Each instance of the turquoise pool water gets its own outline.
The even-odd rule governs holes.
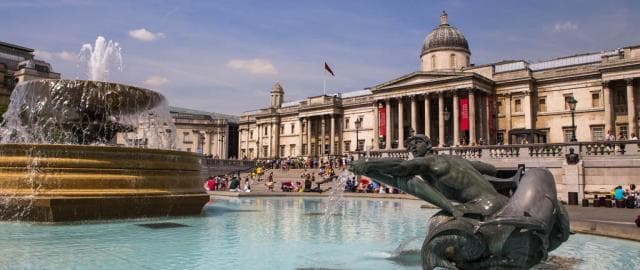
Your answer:
[[[0,269],[382,269],[421,269],[416,251],[421,246],[428,217],[437,211],[430,209],[420,209],[421,202],[406,200],[348,199],[341,213],[324,220],[323,214],[327,200],[316,198],[288,198],[216,198],[206,206],[202,216],[185,218],[142,219],[112,222],[57,225],[38,225],[22,223],[0,223]],[[564,264],[566,269],[640,269],[640,243],[585,235],[574,235],[561,248],[553,252],[552,261],[543,269],[556,269],[556,264]],[[157,223],[169,223],[169,228],[150,228],[139,225],[162,226]],[[396,256],[400,243],[404,244],[402,255]]]

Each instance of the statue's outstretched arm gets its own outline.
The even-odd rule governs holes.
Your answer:
[[[429,160],[421,158],[417,158],[409,161],[384,159],[366,162],[370,164],[368,164],[365,175],[384,183],[401,189],[452,214],[456,217],[463,216],[463,211],[453,205],[452,201],[435,188],[428,182],[418,175],[430,173],[431,169],[429,165]]]

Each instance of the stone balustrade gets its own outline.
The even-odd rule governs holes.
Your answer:
[[[632,157],[640,158],[640,141],[613,141],[611,142],[600,141],[596,142],[585,142],[541,144],[503,145],[481,146],[447,147],[434,147],[433,151],[438,154],[443,154],[460,156],[469,159],[481,159],[485,160],[498,159],[507,159],[512,158],[516,159],[537,158],[553,158],[564,159],[570,148],[573,148],[575,153],[581,157],[602,156],[633,158]],[[360,157],[369,158],[393,157],[400,158],[409,158],[409,155],[404,151],[400,150],[372,150],[368,151],[355,152],[356,156]]]
[[[227,174],[240,171],[240,172],[250,170],[256,166],[256,160],[241,160],[225,159],[201,158],[202,172],[204,178],[210,175],[218,175]]]

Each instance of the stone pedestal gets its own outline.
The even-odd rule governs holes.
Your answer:
[[[584,185],[583,164],[582,160],[575,164],[569,164],[565,161],[563,164],[564,174],[564,182],[563,184],[564,190],[558,190],[558,196],[562,201],[569,202],[569,192],[576,192],[578,195],[578,201],[581,201],[584,196]]]

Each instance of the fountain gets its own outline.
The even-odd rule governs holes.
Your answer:
[[[11,96],[11,101],[0,130],[0,220],[46,221],[50,222],[80,220],[199,214],[203,206],[209,199],[201,187],[199,157],[193,153],[174,151],[175,130],[165,98],[158,93],[142,88],[104,81],[114,58],[121,64],[120,48],[117,44],[98,36],[94,47],[85,43],[80,54],[85,55],[88,62],[90,81],[74,80],[38,80],[23,82],[16,87]]]
[[[442,210],[431,217],[421,252],[422,269],[444,268],[449,269],[528,269],[547,259],[549,252],[554,250],[569,239],[569,221],[567,212],[558,200],[553,176],[548,170],[539,168],[529,169],[524,175],[521,168],[512,179],[500,179],[495,177],[496,169],[492,165],[477,161],[469,161],[456,156],[430,154],[431,150],[431,143],[428,137],[419,134],[408,138],[408,148],[415,158],[407,161],[393,158],[365,160],[359,160],[352,165],[351,169],[354,173],[368,176],[376,180],[403,190],[434,205]]]

